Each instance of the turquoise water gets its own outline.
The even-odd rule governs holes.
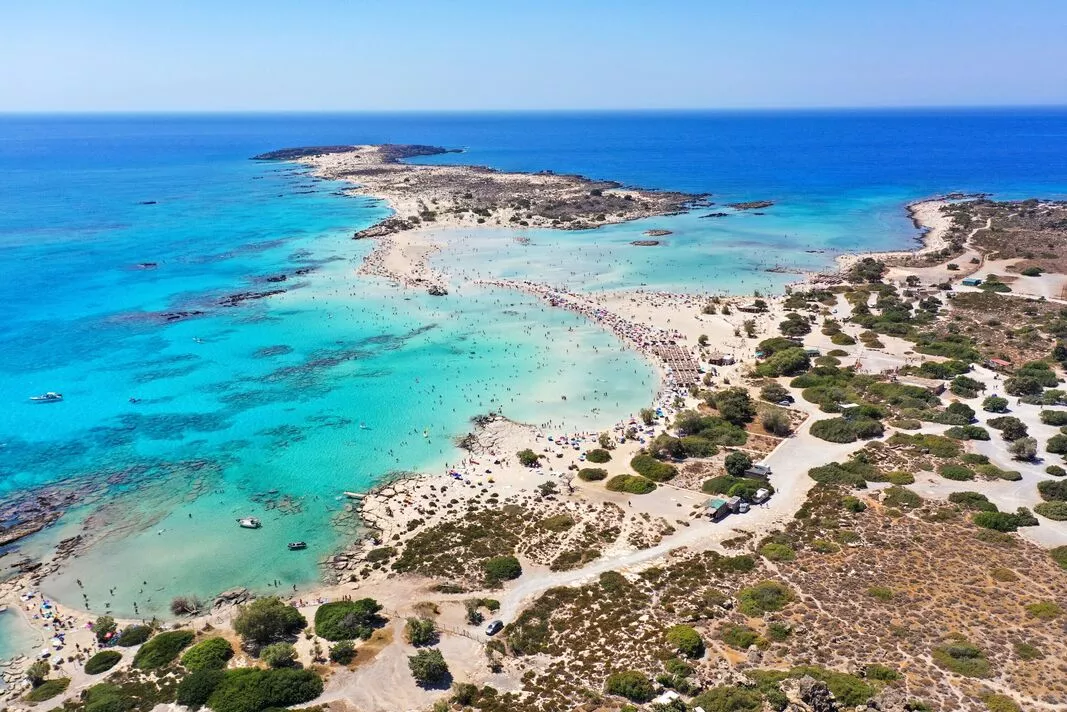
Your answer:
[[[5,659],[21,654],[27,654],[39,647],[44,640],[22,619],[19,613],[9,608],[8,610],[0,613],[0,659]],[[0,680],[0,690],[3,684]]]
[[[452,439],[467,432],[470,417],[495,409],[524,422],[563,421],[575,427],[604,425],[648,403],[656,386],[650,367],[599,328],[517,293],[469,286],[443,299],[399,291],[380,280],[356,277],[355,268],[370,245],[347,238],[388,213],[378,201],[336,195],[337,185],[312,180],[291,166],[250,162],[246,157],[282,146],[391,141],[465,146],[470,152],[426,160],[483,162],[500,168],[578,172],[653,187],[712,192],[715,203],[766,198],[777,202],[763,213],[701,219],[710,210],[579,233],[528,231],[525,247],[505,231],[485,230],[435,258],[436,265],[473,276],[529,277],[591,290],[647,286],[712,292],[778,289],[796,276],[765,270],[823,267],[838,250],[904,248],[916,236],[902,209],[906,201],[950,190],[989,190],[1008,197],[1067,193],[1067,113],[1035,111],[995,113],[777,114],[155,117],[0,117],[0,296],[6,312],[0,323],[0,501],[57,487],[78,487],[83,506],[65,516],[60,526],[19,545],[29,555],[84,527],[96,543],[60,577],[47,580],[44,589],[61,600],[128,615],[162,614],[172,595],[193,593],[207,597],[227,587],[307,586],[319,578],[318,560],[355,534],[339,492],[364,487],[397,471],[438,469],[455,456]],[[228,294],[281,288],[286,293],[227,307],[218,304]],[[652,227],[673,230],[658,248],[629,245]],[[62,404],[30,405],[25,398],[50,389],[66,394]],[[238,530],[233,520],[250,514],[264,520],[259,531]],[[288,552],[286,541],[307,540],[307,552]],[[166,321],[165,313],[204,312],[186,320]]]

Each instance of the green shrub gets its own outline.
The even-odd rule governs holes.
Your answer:
[[[316,610],[314,622],[316,635],[330,641],[362,639],[366,640],[371,636],[373,629],[383,624],[385,619],[379,615],[382,606],[373,598],[365,598],[352,601],[339,601],[323,604]]]
[[[671,465],[660,461],[646,454],[640,454],[631,459],[630,464],[631,468],[640,475],[650,480],[657,482],[664,482],[674,478],[677,474],[677,469]]]
[[[1067,501],[1067,480],[1044,480],[1038,483],[1038,492],[1043,499],[1049,501]]]
[[[385,561],[396,555],[397,551],[395,547],[378,547],[368,552],[365,559],[368,563],[377,563]]]
[[[995,396],[988,396],[983,401],[982,406],[985,411],[990,412],[1001,413],[1006,412],[1009,404],[1006,398]]]
[[[705,691],[693,699],[693,708],[699,707],[708,712],[760,712],[763,708],[763,696],[759,691],[744,687],[725,685],[720,685]]]
[[[352,641],[341,641],[330,647],[329,657],[332,662],[342,665],[348,665],[356,658],[356,649]]]
[[[297,609],[275,596],[257,599],[246,605],[239,607],[233,625],[235,632],[246,641],[256,645],[264,645],[287,638],[306,627],[307,621]]]
[[[938,469],[938,473],[946,479],[957,481],[969,481],[975,479],[975,474],[973,470],[965,466],[949,463],[941,465]]]
[[[435,644],[439,638],[435,623],[432,619],[409,617],[405,624],[405,638],[412,645],[416,647],[421,647]]]
[[[71,682],[69,678],[56,678],[45,680],[39,685],[35,687],[25,696],[25,700],[32,702],[43,702],[51,699],[65,692]]]
[[[517,458],[522,465],[526,467],[533,467],[539,463],[539,456],[531,449],[527,448],[516,453]]]
[[[627,670],[609,675],[605,682],[605,689],[607,693],[624,697],[634,702],[641,703],[646,703],[654,697],[655,689],[650,679],[642,672],[634,670]]]
[[[522,575],[522,568],[520,563],[515,556],[508,555],[492,557],[484,562],[483,567],[487,580],[494,582],[498,582],[516,579]]]
[[[622,475],[616,475],[607,481],[606,488],[610,491],[624,492],[632,494],[646,494],[655,490],[656,484],[652,481],[642,476]]]
[[[790,588],[781,582],[770,580],[765,580],[753,586],[741,589],[738,594],[740,612],[748,616],[759,616],[769,612],[779,611],[793,600],[793,593]]]
[[[742,625],[727,625],[720,631],[720,639],[728,645],[741,650],[746,650],[757,642],[759,638],[758,634],[752,629]]]
[[[266,646],[260,650],[259,658],[271,668],[280,668],[293,667],[297,660],[297,653],[295,648],[292,644],[285,642],[277,642]]]
[[[181,662],[184,667],[193,672],[206,669],[221,669],[226,667],[227,663],[234,653],[230,643],[221,637],[207,638],[192,646],[182,657]]]
[[[884,491],[883,502],[887,507],[906,510],[916,508],[921,506],[923,501],[919,495],[912,491],[902,486],[894,485],[889,487]]]
[[[140,669],[156,669],[164,666],[176,659],[180,652],[190,644],[195,637],[195,632],[188,630],[176,630],[161,633],[152,638],[139,649],[133,661],[133,666]]]
[[[977,492],[967,491],[951,493],[948,498],[949,501],[959,505],[965,509],[972,511],[998,511],[996,505],[989,501],[986,495]]]
[[[115,644],[122,647],[130,647],[142,644],[148,640],[153,634],[153,630],[149,626],[143,625],[135,625],[123,630],[115,640]]]
[[[1067,545],[1062,545],[1049,550],[1050,556],[1054,562],[1067,571]]]
[[[116,651],[109,650],[105,650],[97,653],[88,659],[84,667],[86,673],[90,675],[96,675],[111,669],[121,659],[122,654]]]
[[[932,656],[935,664],[947,670],[966,677],[984,678],[991,676],[991,668],[981,649],[962,639],[950,642],[943,646],[933,649]]]
[[[1067,471],[1062,467],[1058,465],[1050,465],[1044,469],[1047,474],[1058,477],[1062,477],[1067,476]]]
[[[771,561],[792,561],[796,559],[796,554],[793,548],[787,544],[771,542],[762,546],[759,551],[761,555]]]
[[[179,683],[176,690],[176,702],[195,710],[206,704],[225,676],[225,672],[221,669],[211,668],[201,668],[184,677]]]
[[[1063,610],[1058,604],[1053,601],[1042,601],[1024,606],[1029,616],[1045,621],[1053,620],[1063,614]]]
[[[900,673],[893,669],[884,665],[872,663],[867,665],[864,670],[864,677],[869,679],[887,682],[898,680],[901,676]]]
[[[586,454],[586,460],[592,463],[599,464],[605,463],[611,460],[611,454],[606,449],[598,448],[588,451]]]
[[[810,358],[804,349],[793,344],[790,348],[774,353],[756,366],[756,373],[761,376],[768,377],[790,376],[802,373],[810,368]]]
[[[667,630],[666,636],[667,642],[680,654],[686,657],[695,659],[703,656],[705,649],[704,643],[700,635],[693,627],[686,625],[676,625]]]
[[[1061,410],[1041,410],[1040,417],[1042,423],[1058,427],[1067,425],[1067,411]]]
[[[254,667],[222,671],[223,677],[209,697],[207,704],[214,712],[260,712],[272,708],[285,707],[307,702],[321,695],[323,687],[322,679],[311,670],[287,668],[265,670]]]
[[[1028,433],[1026,425],[1020,420],[1013,416],[1000,416],[995,418],[991,418],[987,420],[987,424],[991,427],[1000,431],[1003,439],[1010,442],[1027,436]]]
[[[982,700],[985,704],[989,712],[1022,712],[1022,710],[1012,697],[1006,695],[991,693],[983,696]],[[1032,270],[1036,270],[1036,274],[1026,275],[1029,276],[1037,276],[1041,272],[1036,268],[1029,268],[1023,271],[1024,275]]]
[[[1016,656],[1020,659],[1026,661],[1032,661],[1044,658],[1044,652],[1039,648],[1031,644],[1019,641],[1014,641],[1013,646]]]
[[[751,422],[755,416],[755,406],[746,388],[734,387],[711,393],[707,400],[709,405],[714,406],[724,420],[737,426],[742,426],[746,423]]]
[[[1009,513],[993,511],[982,511],[974,514],[972,518],[973,523],[978,526],[987,529],[1003,532],[1013,532],[1017,530],[1019,523],[1017,516]]]
[[[986,441],[990,440],[990,436],[987,430],[981,426],[973,425],[966,425],[962,426],[954,426],[945,431],[945,436],[959,440],[977,440]]]
[[[848,443],[856,441],[858,437],[852,423],[844,418],[839,417],[830,419],[817,421],[813,423],[810,429],[811,435],[827,441],[837,443]]]
[[[607,476],[607,470],[600,468],[583,468],[578,471],[578,477],[584,481],[597,481],[604,480]]]
[[[1059,501],[1053,501],[1051,502],[1042,502],[1034,506],[1034,512],[1049,519],[1056,521],[1067,521],[1067,502]]]
[[[873,586],[867,589],[867,595],[882,601],[889,601],[893,599],[894,593],[892,589],[882,586]]]

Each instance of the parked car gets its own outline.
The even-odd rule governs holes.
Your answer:
[[[499,620],[492,620],[487,626],[485,632],[487,636],[492,636],[499,632],[503,627],[504,624]]]

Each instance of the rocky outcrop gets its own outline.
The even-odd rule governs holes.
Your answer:
[[[650,237],[657,237],[666,236],[672,234],[672,231],[664,229],[649,229],[651,230],[646,230],[643,234]]]
[[[732,203],[727,204],[728,206],[737,210],[756,210],[773,206],[775,202],[766,200],[759,201],[752,201]]]
[[[658,240],[634,240],[636,241],[631,241],[630,245],[637,246],[657,246],[663,243]]]
[[[212,608],[215,611],[232,606],[243,604],[253,599],[254,595],[246,588],[240,587],[225,591],[217,595],[213,601]]]
[[[429,287],[427,291],[429,295],[434,296],[445,296],[448,294],[448,290],[442,286],[435,284]]]
[[[798,679],[790,679],[783,682],[782,689],[789,701],[787,709],[793,712],[838,712],[839,708],[826,683],[816,680],[810,676],[806,675]]]

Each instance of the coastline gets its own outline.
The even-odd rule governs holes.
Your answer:
[[[946,237],[952,226],[952,218],[944,214],[941,209],[946,206],[958,201],[942,196],[910,202],[905,207],[911,221],[920,234],[914,238],[919,244],[913,249],[907,250],[859,252],[839,255],[834,258],[838,272],[845,272],[862,259],[869,258],[879,260],[888,260],[913,257],[919,257],[940,251],[949,245]]]
[[[431,147],[397,147],[381,155],[373,155],[380,147],[360,146],[356,147],[333,147],[325,153],[316,148],[312,155],[291,155],[281,159],[304,165],[320,178],[352,182],[354,194],[373,196],[386,202],[398,216],[412,216],[425,211],[427,199],[409,196],[402,191],[360,181],[359,167],[371,167],[371,176],[384,165],[396,166],[402,172],[410,170],[431,175],[443,171],[450,179],[460,174],[483,182],[488,174],[509,183],[517,176],[560,190],[586,189],[590,185],[605,185],[608,192],[632,199],[659,197],[660,211],[646,205],[628,213],[607,216],[601,221],[593,219],[583,229],[630,221],[649,216],[674,214],[680,204],[700,200],[703,196],[625,188],[609,181],[591,181],[583,177],[550,173],[522,174],[504,173],[477,166],[428,166],[399,162],[410,155],[428,155],[445,151]],[[598,321],[591,313],[607,304],[613,308],[611,323],[599,325],[614,332],[628,347],[640,352],[656,369],[660,378],[659,394],[685,392],[671,377],[671,368],[656,350],[657,343],[673,335],[669,331],[655,328],[655,323],[669,323],[679,308],[695,309],[701,297],[682,293],[645,292],[639,288],[601,295],[601,304],[584,296],[539,283],[489,279],[485,283],[526,292],[550,302],[563,297],[564,307]],[[357,235],[355,239],[374,239],[377,245],[360,264],[357,274],[387,278],[404,288],[446,287],[448,278],[428,266],[429,257],[447,246],[434,238],[440,228],[461,227],[468,229],[508,226],[516,211],[504,210],[491,225],[478,222],[478,213],[445,211],[437,216],[432,225],[398,230],[395,223],[381,234],[376,233],[393,218],[387,218]],[[709,335],[714,343],[726,345],[737,353],[739,362],[754,357],[753,347],[734,335],[743,319],[698,316],[696,323],[679,320],[685,331],[673,334],[691,347],[700,334]],[[936,200],[915,202],[908,207],[917,223],[941,216],[936,211],[944,202]],[[780,300],[775,299],[761,320],[768,327],[781,316]],[[639,331],[645,340],[629,338],[618,329]],[[924,235],[928,247],[933,249],[932,232],[936,238],[936,225]],[[541,227],[573,229],[543,221]],[[63,607],[71,614],[82,613],[75,607]],[[361,510],[372,499],[368,496],[361,500]],[[936,206],[923,212],[922,205]],[[903,252],[871,254],[915,254]],[[744,300],[734,299],[735,307]],[[442,198],[427,198],[431,203]],[[520,430],[525,426],[512,424]]]
[[[422,615],[418,606],[431,599],[444,610],[444,641],[458,679],[498,683],[481,662],[485,639],[462,628],[463,596],[497,595],[500,607],[494,615],[511,622],[528,603],[556,587],[584,584],[611,570],[630,576],[668,558],[710,552],[733,554],[792,522],[816,483],[806,471],[830,460],[845,460],[857,445],[819,440],[809,433],[813,424],[832,416],[800,399],[787,409],[797,426],[789,437],[771,438],[753,425],[747,445],[726,449],[714,463],[719,467],[726,452],[741,450],[775,470],[775,495],[768,504],[722,522],[711,522],[703,513],[708,496],[698,487],[704,472],[685,472],[675,483],[662,483],[651,493],[636,498],[575,476],[588,463],[584,453],[602,442],[599,432],[561,432],[552,426],[517,423],[495,415],[480,419],[464,441],[461,456],[441,472],[414,473],[377,484],[352,504],[371,533],[323,561],[333,581],[285,596],[310,620],[322,602],[367,595],[383,603],[391,620],[390,635],[398,637],[405,616]],[[662,384],[653,404],[663,415],[646,427],[635,414],[622,415],[609,430],[612,475],[655,437],[669,432],[668,422],[682,410],[703,407],[689,386],[720,388],[744,383],[760,338],[740,336],[751,319],[753,332],[769,338],[787,310],[782,296],[765,297],[766,309],[752,313],[752,299],[739,296],[716,299],[714,313],[704,312],[711,296],[637,289],[588,294],[534,281],[495,279],[469,282],[519,291],[538,297],[552,307],[574,312],[615,335],[626,348],[636,350],[656,366]],[[532,522],[566,518],[574,522],[573,532],[542,533],[515,546],[524,568],[523,579],[487,593],[477,573],[444,567],[457,591],[443,590],[414,573],[399,579],[389,570],[398,549],[435,528],[490,509],[515,510]],[[456,276],[433,271],[428,258],[448,246],[434,236],[441,227],[480,228],[461,216],[414,228],[358,237],[378,243],[353,273],[390,279],[402,289],[447,288]],[[426,706],[427,694],[413,690],[395,645],[391,654],[331,675],[324,701],[345,700],[377,710]],[[925,230],[917,250],[849,255],[853,258],[927,254],[942,249],[951,221],[940,211],[945,202],[937,199],[908,205],[914,223]],[[622,533],[576,567],[568,568],[558,563],[583,543],[577,533],[589,524],[609,522]],[[226,628],[235,605],[258,593],[238,590],[220,594],[202,616],[176,619],[195,628]],[[54,601],[51,608],[63,619],[69,642],[91,650],[94,644],[86,626],[95,615]],[[907,347],[889,339],[881,354],[898,365],[909,362]],[[542,458],[537,468],[518,463],[516,453],[529,447]],[[715,352],[732,357],[734,363],[703,370]],[[824,332],[805,342],[829,351],[834,345]],[[72,691],[92,682],[75,668]],[[310,643],[298,642],[301,655],[310,656]],[[858,347],[855,364],[871,354]],[[238,665],[256,664],[239,652]],[[364,184],[360,194],[373,195]]]

